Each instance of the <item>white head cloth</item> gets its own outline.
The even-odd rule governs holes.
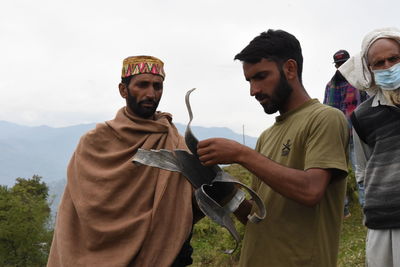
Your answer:
[[[369,95],[375,95],[378,88],[373,81],[373,77],[371,72],[368,67],[367,56],[368,51],[372,43],[379,39],[384,38],[388,38],[396,40],[400,43],[400,30],[391,26],[390,28],[383,28],[377,29],[367,34],[362,41],[361,52],[353,56],[342,65],[339,69],[340,73],[344,76],[349,83],[355,87],[360,90],[366,90]]]

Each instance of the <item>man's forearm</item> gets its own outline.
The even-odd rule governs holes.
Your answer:
[[[225,164],[238,163],[244,167],[277,192],[304,205],[313,206],[319,202],[323,195],[331,177],[331,171],[323,169],[311,169],[304,171],[291,168],[281,165],[273,161],[254,150],[235,141],[222,138],[211,138],[199,142],[198,147],[198,151],[199,157],[203,164],[207,166],[211,166],[217,164]]]
[[[308,206],[314,206],[319,202],[323,195],[331,177],[331,173],[329,170],[321,169],[310,169],[306,171],[290,168],[279,164],[273,161],[261,154],[251,149],[246,147],[238,157],[238,163],[242,165],[270,187],[284,196],[294,200],[295,201]]]

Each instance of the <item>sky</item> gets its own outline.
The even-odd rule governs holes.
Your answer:
[[[163,95],[158,109],[172,113],[175,121],[186,125],[189,119],[184,100],[186,92],[192,88],[198,88],[191,95],[191,102],[194,115],[193,125],[207,127],[227,127],[237,132],[257,137],[262,131],[273,124],[276,115],[266,115],[261,106],[249,93],[249,86],[244,78],[241,62],[232,60],[254,37],[269,29],[282,29],[295,35],[301,44],[304,58],[303,73],[303,84],[310,96],[322,101],[326,84],[335,72],[332,56],[338,49],[347,49],[351,55],[360,51],[362,38],[373,29],[384,27],[399,27],[400,0],[373,1],[369,0],[296,0],[265,1],[245,0],[204,0],[198,1],[163,0],[131,1],[119,0],[108,1],[100,0],[1,0],[0,5],[0,120],[31,126],[45,125],[55,127],[61,127],[85,123],[100,122],[114,118],[116,111],[125,104],[118,91],[123,58],[135,55],[152,55],[164,60],[166,76]]]

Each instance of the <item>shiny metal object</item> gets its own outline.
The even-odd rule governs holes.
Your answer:
[[[246,198],[246,194],[242,189],[246,190],[257,207],[259,214],[255,213],[248,215],[249,222],[257,223],[266,217],[266,212],[265,206],[257,194],[250,188],[222,170],[218,165],[210,166],[205,166],[201,164],[197,154],[197,148],[198,140],[193,134],[190,127],[193,117],[189,99],[190,94],[196,89],[194,88],[187,92],[185,100],[190,119],[185,132],[185,141],[191,153],[184,150],[176,150],[172,151],[166,150],[147,150],[139,149],[132,159],[135,164],[142,164],[166,170],[180,172],[188,179],[195,189],[195,198],[198,206],[203,213],[214,221],[228,230],[236,242],[235,248],[224,252],[230,254],[236,250],[240,241],[240,237],[234,225],[231,215]],[[222,187],[232,188],[231,192],[226,196],[231,198],[222,205],[209,194],[211,188],[217,186]]]

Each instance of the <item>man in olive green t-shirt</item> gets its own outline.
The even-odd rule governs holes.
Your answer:
[[[325,267],[336,267],[339,242],[339,236],[343,212],[347,170],[347,147],[349,136],[347,123],[343,114],[338,110],[321,104],[318,100],[310,98],[302,84],[302,57],[300,44],[294,36],[282,30],[268,30],[255,38],[234,58],[243,61],[244,76],[250,84],[250,92],[260,103],[267,114],[280,113],[273,126],[262,133],[254,150],[231,140],[220,138],[214,138],[201,141],[198,145],[198,154],[204,165],[239,163],[254,174],[253,187],[264,201],[267,209],[267,218],[258,224],[247,223],[247,216],[252,208],[251,202],[243,202],[236,215],[246,226],[240,261],[240,267],[290,266]]]

